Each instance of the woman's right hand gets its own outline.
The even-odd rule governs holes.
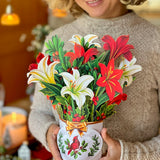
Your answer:
[[[59,129],[60,129],[58,125],[54,124],[52,124],[49,128],[47,134],[47,140],[48,146],[53,156],[54,160],[62,160],[62,158],[61,158],[59,150],[57,144],[57,136]]]

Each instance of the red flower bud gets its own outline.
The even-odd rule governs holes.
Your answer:
[[[74,117],[78,117],[80,115],[76,114],[75,113]]]
[[[32,63],[31,65],[30,63],[28,70],[30,71],[34,69],[37,69],[38,68],[38,64],[34,63]]]

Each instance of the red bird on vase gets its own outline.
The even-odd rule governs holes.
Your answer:
[[[68,156],[70,154],[72,150],[74,151],[79,148],[80,144],[79,139],[78,141],[78,136],[76,136],[73,138],[73,142],[70,146],[70,150],[68,152]]]

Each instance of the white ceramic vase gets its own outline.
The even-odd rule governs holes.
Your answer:
[[[103,141],[101,137],[100,132],[102,129],[103,125],[103,121],[99,122],[91,122],[87,123],[77,122],[71,122],[60,120],[60,130],[57,136],[57,143],[63,160],[99,160],[101,157],[102,153],[102,149]]]

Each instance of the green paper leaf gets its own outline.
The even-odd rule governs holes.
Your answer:
[[[104,103],[109,100],[109,98],[107,94],[105,93],[103,93],[99,98],[99,100],[96,107],[97,108]]]
[[[54,94],[57,95],[61,95],[60,92],[62,88],[59,84],[55,84],[49,83],[42,81],[41,82],[42,84]]]
[[[74,155],[74,151],[71,151],[70,155],[73,156]]]

